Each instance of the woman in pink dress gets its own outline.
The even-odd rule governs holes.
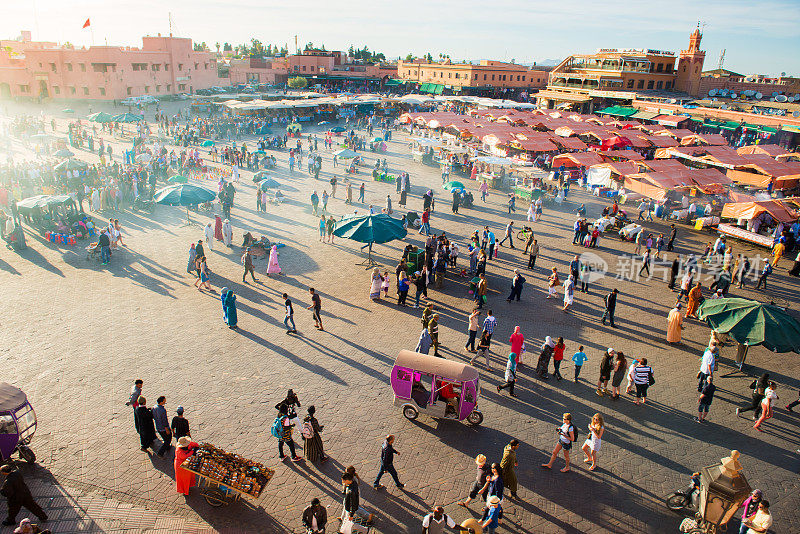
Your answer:
[[[266,275],[268,276],[271,274],[281,274],[281,269],[278,262],[278,254],[276,245],[272,245],[270,252],[268,266]]]
[[[187,458],[194,454],[195,450],[200,446],[185,435],[178,440],[178,446],[175,451],[174,467],[177,492],[187,496],[189,495],[189,491],[192,486],[196,485],[195,476],[194,474],[180,467]]]
[[[514,332],[511,336],[509,340],[511,347],[511,352],[516,353],[516,363],[520,365],[522,351],[524,342],[524,336],[521,334],[519,326],[516,326]]]

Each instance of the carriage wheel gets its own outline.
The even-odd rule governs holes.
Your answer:
[[[214,507],[220,507],[227,504],[227,499],[224,493],[219,490],[215,489],[207,489],[203,494],[203,496],[208,503],[210,505]]]
[[[29,448],[27,446],[21,445],[18,450],[20,457],[26,461],[31,464],[35,463],[36,459],[35,453]]]
[[[414,420],[418,417],[419,413],[414,407],[410,406],[407,406],[403,408],[403,415],[409,420]]]
[[[467,420],[470,424],[475,425],[479,425],[481,424],[483,420],[483,416],[481,412],[476,410],[475,410],[468,415]]]

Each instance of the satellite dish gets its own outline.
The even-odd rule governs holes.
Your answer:
[[[797,118],[800,117],[800,111],[797,111],[797,110],[792,113],[793,117]]]
[[[714,97],[717,93],[716,89],[712,89],[708,91],[708,95]]]
[[[781,77],[786,77],[786,72],[781,72]]]
[[[719,109],[724,110],[726,110],[727,109],[727,105],[723,104],[722,104]]]
[[[780,92],[778,91],[773,91],[771,95],[774,97],[780,94]]]
[[[671,101],[668,101],[672,104],[676,104],[677,103],[677,99],[673,99],[675,98],[669,100]]]
[[[788,100],[786,96],[781,94],[781,95],[776,96],[775,99],[778,102],[785,102]]]
[[[730,98],[734,99],[737,98],[737,94],[735,93],[731,93]]]
[[[763,97],[762,93],[758,92],[755,93],[755,98],[759,100],[763,98]]]

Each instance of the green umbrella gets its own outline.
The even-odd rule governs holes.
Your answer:
[[[267,178],[269,174],[265,171],[259,171],[253,176],[253,180],[254,182],[258,182]]]
[[[261,180],[259,184],[259,188],[261,191],[265,191],[271,188],[278,188],[282,186],[274,179],[269,177],[265,177],[265,178]]]
[[[364,243],[384,243],[403,238],[407,235],[407,231],[403,226],[402,221],[382,213],[380,214],[357,216],[352,216],[336,222],[334,231],[334,235],[345,238]]]
[[[68,158],[74,156],[73,152],[67,149],[60,149],[54,153],[54,156],[59,157]]]
[[[204,147],[209,147],[214,145],[214,142],[211,140],[206,140],[202,142],[201,146]]]
[[[166,180],[170,183],[184,183],[182,184],[188,183],[188,178],[182,175],[177,174],[172,176]]]
[[[54,170],[61,172],[62,171],[82,170],[87,168],[88,164],[86,162],[72,158],[69,158],[54,166]]]
[[[153,198],[159,204],[175,206],[192,206],[207,202],[213,201],[216,197],[216,193],[206,188],[191,184],[175,184],[163,188],[156,192]]]
[[[751,346],[760,344],[774,352],[800,352],[800,321],[779,307],[741,298],[723,298],[719,299],[707,299],[699,306],[698,317],[708,323],[711,328],[719,333],[726,333],[739,343]]]
[[[111,114],[101,111],[88,116],[88,120],[91,122],[104,123],[111,122],[112,118]]]
[[[465,187],[463,183],[459,181],[450,181],[446,183],[443,186],[445,190],[460,189],[465,189]]]
[[[64,113],[71,114],[75,113],[73,109],[69,108],[66,108],[61,111]]]
[[[139,123],[142,119],[141,115],[137,115],[130,113],[125,113],[112,116],[110,120],[113,122],[132,123]]]
[[[350,159],[355,157],[359,154],[350,149],[345,148],[334,153],[334,155],[341,159]]]
[[[344,128],[340,126],[337,126],[330,129],[331,132],[341,133],[345,131],[345,128]]]
[[[372,143],[381,142],[383,141],[383,138],[379,137],[375,137],[371,139],[371,141]]]
[[[255,155],[263,156],[266,155],[266,152],[262,150],[258,150],[252,153]]]

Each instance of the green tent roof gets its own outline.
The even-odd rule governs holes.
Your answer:
[[[614,116],[627,117],[636,114],[639,110],[631,107],[619,106],[611,106],[595,112],[598,114],[605,114]]]
[[[384,86],[396,86],[405,84],[406,82],[405,80],[395,79],[388,79],[384,84]]]

